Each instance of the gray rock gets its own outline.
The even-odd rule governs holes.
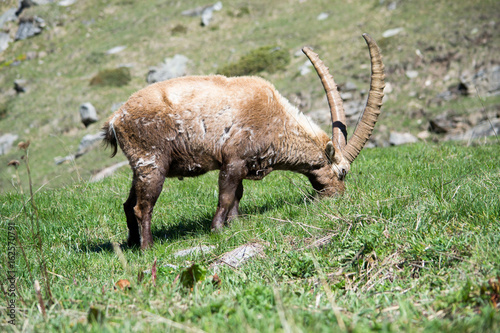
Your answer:
[[[390,134],[389,141],[390,145],[394,146],[412,143],[418,142],[418,140],[416,137],[409,133],[405,133],[391,132]]]
[[[44,5],[52,3],[54,3],[58,0],[30,0],[37,5]]]
[[[323,109],[318,109],[311,111],[307,114],[314,122],[321,125],[322,124],[329,124],[331,127],[331,113],[329,109],[321,108]]]
[[[419,74],[418,71],[412,70],[407,70],[405,74],[409,79],[413,79],[417,77],[418,77]]]
[[[126,46],[120,45],[122,46],[117,46],[112,48],[105,52],[107,55],[116,54],[124,50],[125,48],[126,50]]]
[[[201,15],[201,25],[204,26],[208,26],[211,20],[212,20],[214,10],[215,11],[220,11],[222,8],[222,4],[220,1],[211,6],[206,7],[202,12]]]
[[[147,82],[151,84],[152,83],[158,82],[186,75],[187,64],[189,60],[186,56],[178,54],[171,58],[166,58],[164,63],[156,67],[151,67],[147,76]]]
[[[299,67],[299,71],[301,76],[303,76],[311,72],[312,65],[310,61],[309,60],[305,62],[304,63],[304,64]]]
[[[355,99],[357,100],[349,100],[344,103],[344,107],[346,116],[349,117],[354,117],[358,115],[359,116],[363,111],[365,106],[362,100]]]
[[[387,5],[387,9],[390,11],[395,10],[397,7],[397,1],[393,1],[391,2]]]
[[[76,3],[78,1],[76,0],[62,0],[58,2],[58,5],[61,6],[65,7],[70,6]]]
[[[99,120],[98,119],[95,107],[90,103],[87,102],[80,105],[79,111],[81,118],[82,123],[87,127],[91,124],[96,122]]]
[[[348,81],[342,86],[342,90],[347,92],[350,91],[356,91],[358,89],[357,85],[353,82],[352,81]]]
[[[24,79],[16,79],[14,82],[14,89],[18,94],[20,93],[24,93],[28,92],[28,81]]]
[[[17,20],[17,16],[16,13],[17,9],[15,8],[9,8],[8,10],[3,13],[0,17],[0,29],[2,29],[4,24],[7,22],[11,21],[15,21]]]
[[[80,143],[76,155],[75,153],[75,158],[77,158],[83,155],[91,150],[99,144],[103,138],[103,133],[99,132],[95,134],[88,134],[83,137]]]
[[[498,94],[500,91],[500,66],[498,65],[494,67],[489,71],[489,76],[488,80],[489,82],[488,91],[491,93]]]
[[[495,95],[500,94],[500,65],[491,66],[482,68],[476,72],[472,75],[464,74],[460,76],[460,82],[459,86],[464,90],[471,94],[479,94],[480,96]]]
[[[387,38],[392,37],[399,34],[400,33],[404,31],[404,28],[398,27],[400,28],[389,29],[383,32],[382,37]]]
[[[18,139],[18,135],[9,133],[5,134],[0,136],[0,155],[4,155],[8,153],[12,148],[14,142]]]
[[[83,137],[78,147],[76,154],[67,155],[66,157],[56,157],[54,160],[56,165],[58,165],[78,158],[92,150],[93,148],[97,147],[103,138],[103,132],[99,132],[95,134],[88,134]]]
[[[216,273],[220,268],[221,266],[226,265],[234,269],[238,268],[253,257],[256,256],[265,257],[264,250],[267,244],[255,243],[247,243],[223,255],[209,266],[209,269],[213,269]]]
[[[9,44],[12,40],[9,34],[2,32],[0,32],[0,53],[7,49],[9,45]]]
[[[446,136],[444,140],[471,140],[483,138],[491,136],[500,136],[500,121],[499,117],[491,120],[487,120],[480,123],[472,128],[461,134],[454,134]]]
[[[41,33],[43,28],[45,27],[45,23],[43,19],[36,16],[32,18],[21,18],[18,29],[15,36],[15,40],[23,40],[32,37]]]
[[[323,12],[319,14],[316,19],[319,21],[326,20],[329,16],[329,14],[325,12]]]
[[[175,253],[174,252],[174,257],[182,257],[193,254],[200,254],[209,253],[217,247],[212,245],[210,246],[201,245],[199,246],[198,246],[182,250],[180,250]]]

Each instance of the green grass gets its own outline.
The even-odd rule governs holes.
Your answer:
[[[448,110],[467,113],[498,108],[498,97],[472,96],[436,107],[431,102],[435,96],[458,82],[460,75],[488,63],[495,63],[499,52],[500,35],[496,32],[500,2],[493,0],[451,1],[398,1],[397,9],[389,11],[386,3],[375,0],[353,2],[343,1],[310,0],[300,3],[287,1],[241,0],[224,1],[221,12],[216,12],[210,26],[201,28],[199,18],[181,16],[182,11],[206,4],[206,1],[161,1],[95,0],[80,1],[67,8],[54,4],[30,7],[22,14],[26,16],[38,15],[46,21],[46,28],[39,36],[12,43],[0,56],[0,134],[13,133],[19,135],[19,141],[32,140],[33,161],[39,168],[33,176],[37,183],[49,182],[48,186],[59,187],[80,179],[89,179],[93,173],[111,164],[110,160],[96,153],[83,156],[75,162],[56,166],[53,158],[74,153],[82,137],[96,132],[109,115],[114,104],[123,102],[135,91],[148,85],[145,80],[149,68],[176,54],[184,54],[191,60],[187,74],[204,75],[216,73],[226,65],[237,61],[253,50],[269,45],[275,45],[288,52],[291,59],[285,71],[259,73],[274,84],[280,92],[294,104],[297,93],[310,100],[304,113],[327,107],[322,87],[315,73],[300,77],[299,68],[306,60],[305,56],[294,56],[305,45],[312,46],[331,70],[338,84],[353,81],[363,91],[369,85],[368,52],[360,34],[369,32],[381,45],[388,81],[394,87],[384,106],[375,134],[409,131],[415,134],[427,128],[429,118]],[[101,70],[126,66],[130,69],[131,81],[125,86],[90,87],[88,82]],[[78,108],[84,102],[91,102],[96,108],[100,122],[86,128],[80,122]],[[13,172],[0,166],[0,192],[12,191]],[[20,78],[28,80],[29,93],[13,95],[13,81]],[[403,27],[405,32],[383,40],[384,30]],[[16,149],[0,157],[0,165],[4,166],[17,155]],[[0,9],[2,13],[8,8],[17,6],[17,1],[0,1]],[[120,54],[107,55],[106,51],[120,45],[127,46]],[[410,81],[405,75],[405,70],[418,70],[419,77]],[[330,16],[321,22],[316,19],[321,12],[328,12]],[[185,33],[171,34],[178,25],[186,28]],[[416,54],[417,48],[424,55],[422,60]],[[424,85],[427,80],[433,83],[429,86]]]
[[[14,224],[28,262],[16,245],[17,307],[18,329],[30,331],[183,331],[328,332],[354,331],[494,332],[499,330],[498,290],[490,279],[500,278],[500,202],[499,197],[500,169],[494,157],[500,154],[498,142],[492,141],[486,144],[467,146],[460,144],[421,144],[392,148],[364,150],[354,163],[343,198],[316,200],[306,179],[294,173],[276,172],[258,182],[244,182],[245,192],[241,205],[243,216],[219,234],[212,234],[208,228],[217,203],[217,173],[183,180],[167,179],[153,217],[154,248],[145,252],[127,247],[124,243],[127,233],[122,204],[128,193],[130,174],[128,170],[97,183],[80,182],[60,189],[34,188],[35,211],[27,196],[12,191],[0,197],[1,264],[4,271],[8,263],[6,241],[8,225]],[[222,254],[248,242],[259,242],[265,246],[265,256],[254,258],[238,269],[222,268],[218,275],[222,282],[220,286],[212,284],[212,270],[192,289],[183,287],[175,278],[182,270],[163,266],[169,264],[187,267],[194,263],[205,269]],[[176,251],[199,245],[216,245],[214,252],[178,258],[173,255]],[[33,283],[40,279],[47,314],[45,320],[38,308]],[[158,269],[155,287],[148,272],[139,282],[138,273],[150,269],[156,258]],[[113,286],[120,278],[131,281],[131,290],[114,290]],[[331,241],[321,248],[308,248],[315,240],[331,235]],[[3,307],[0,317],[1,330],[12,330]],[[47,281],[51,287],[53,303],[49,304],[46,288]],[[37,222],[40,226],[42,252],[37,244]],[[40,252],[46,263],[48,280],[43,275]],[[101,324],[87,315],[92,308],[93,317],[105,316]],[[121,251],[113,250],[113,242],[121,246]],[[32,165],[32,173],[37,173],[37,165]]]

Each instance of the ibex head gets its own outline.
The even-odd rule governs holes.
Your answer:
[[[343,103],[334,80],[328,69],[315,53],[309,47],[305,47],[301,50],[307,55],[317,72],[324,87],[331,113],[333,131],[331,141],[327,142],[325,152],[332,164],[313,171],[308,176],[313,186],[319,194],[327,196],[331,195],[342,194],[344,187],[344,179],[350,169],[350,165],[358,155],[371,135],[380,112],[383,97],[384,81],[384,69],[379,48],[373,39],[367,34],[362,34],[369,48],[371,60],[371,81],[368,99],[361,119],[351,137],[347,142],[346,118]]]

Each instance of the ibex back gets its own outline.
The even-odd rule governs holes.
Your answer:
[[[140,245],[143,249],[152,245],[151,218],[154,206],[160,194],[166,177],[194,177],[219,168],[219,197],[217,209],[212,222],[212,230],[218,230],[238,215],[238,206],[243,194],[243,179],[261,179],[274,170],[290,170],[306,175],[317,192],[324,196],[341,195],[344,190],[344,180],[352,163],[370,136],[378,116],[382,102],[384,83],[383,65],[378,47],[366,33],[364,37],[369,47],[372,66],[372,80],[367,104],[364,114],[351,139],[346,143],[345,117],[341,99],[332,77],[317,55],[307,48],[303,49],[315,67],[323,83],[332,114],[333,138],[329,136],[287,101],[269,82],[257,77],[192,76],[173,79],[151,85],[133,94],[127,102],[109,118],[103,128],[105,142],[114,148],[113,157],[119,145],[128,159],[134,174],[130,194],[124,206],[129,232],[128,245]]]

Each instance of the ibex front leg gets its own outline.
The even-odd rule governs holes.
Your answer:
[[[244,160],[229,163],[222,166],[219,175],[219,199],[216,212],[212,222],[211,231],[219,231],[224,225],[226,223],[237,216],[239,203],[243,193],[243,188],[242,181],[246,175],[247,172]]]

